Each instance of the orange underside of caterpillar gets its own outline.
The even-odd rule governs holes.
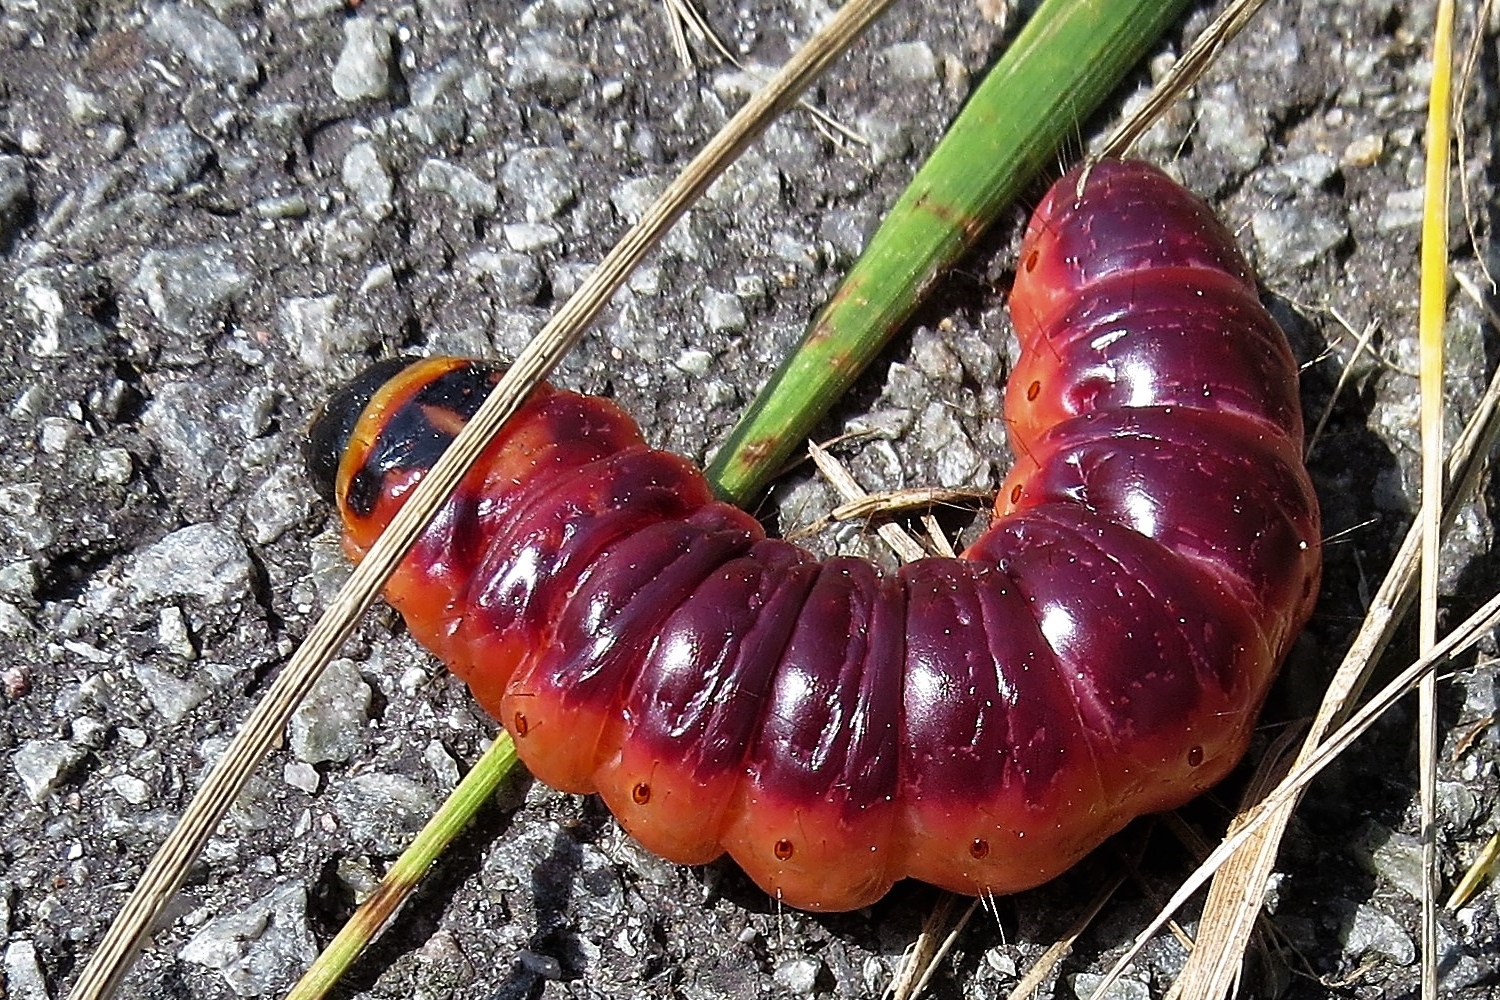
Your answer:
[[[1007,388],[1006,415],[1018,460],[1001,489],[994,523],[959,559],[923,559],[887,576],[854,559],[817,560],[713,497],[699,470],[684,460],[646,447],[634,422],[612,402],[540,386],[447,502],[387,587],[416,638],[445,661],[510,733],[537,778],[569,792],[598,792],[625,828],[651,851],[684,864],[704,863],[727,851],[766,890],[794,907],[837,910],[870,904],[905,876],[969,894],[1014,892],[1051,879],[1137,815],[1180,805],[1223,777],[1242,756],[1268,685],[1311,609],[1320,569],[1318,507],[1303,465],[1295,362],[1229,235],[1202,204],[1151,167],[1111,161],[1057,183],[1029,227],[1011,305],[1023,350]],[[496,365],[437,357],[410,365],[375,391],[349,436],[335,480],[350,555],[360,558],[499,375]]]

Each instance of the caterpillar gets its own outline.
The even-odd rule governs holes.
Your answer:
[[[1018,892],[1053,878],[1136,816],[1179,806],[1222,778],[1242,757],[1267,688],[1313,606],[1321,567],[1318,505],[1304,465],[1296,363],[1230,234],[1203,203],[1150,165],[1108,160],[1063,176],[1041,201],[1025,234],[1010,306],[1021,345],[1003,409],[1016,459],[999,493],[993,523],[958,559],[924,558],[886,574],[856,558],[817,559],[713,496],[701,472],[686,460],[649,447],[635,423],[611,401],[539,385],[445,504],[386,587],[414,636],[445,662],[510,734],[535,777],[567,792],[596,793],[642,845],[675,863],[702,864],[728,852],[765,891],[800,909],[847,910],[875,902],[904,876],[967,894]],[[483,361],[437,357],[380,363],[330,401],[309,437],[311,473],[338,500],[348,554],[357,561],[504,370]]]

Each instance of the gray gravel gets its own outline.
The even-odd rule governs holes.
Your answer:
[[[373,357],[411,350],[512,355],[753,86],[753,74],[708,60],[689,73],[677,63],[659,2],[469,0],[183,0],[0,0],[0,674],[3,678],[0,897],[7,996],[60,998],[210,763],[345,575],[335,531],[300,470],[300,429],[330,388]],[[1302,359],[1308,414],[1321,416],[1344,366],[1354,373],[1312,457],[1331,544],[1323,605],[1269,710],[1272,721],[1306,714],[1413,510],[1418,484],[1413,323],[1428,5],[1275,0],[1189,99],[1152,132],[1140,150],[1215,202],[1246,244]],[[841,146],[800,112],[777,124],[653,255],[558,374],[561,383],[614,396],[663,444],[701,461],[723,435],[817,308],[1004,38],[975,5],[900,7],[817,88],[818,102],[869,145]],[[935,894],[910,884],[866,912],[825,917],[782,911],[726,863],[688,870],[652,858],[624,837],[598,803],[521,782],[508,788],[355,974],[347,995],[378,997],[876,997],[889,983]],[[126,997],[276,996],[380,875],[417,820],[475,758],[494,728],[385,611],[374,612],[217,833],[128,982]],[[1271,894],[1275,960],[1250,969],[1256,996],[1410,996],[1414,985],[1412,710],[1404,705],[1317,787],[1293,826]],[[1020,214],[1006,218],[824,427],[876,432],[845,458],[868,487],[995,483],[1008,461],[997,406],[1012,350],[1002,303]],[[938,976],[932,996],[1002,997],[1120,858],[1108,847],[1072,875],[980,913]],[[1497,703],[1492,647],[1444,681],[1443,872],[1449,885],[1498,823],[1497,727],[1456,745]],[[1188,864],[1175,840],[1158,832],[1131,882],[1041,992],[1063,1000],[1092,983]],[[1470,216],[1455,198],[1456,269],[1473,280],[1492,251],[1496,59],[1491,36],[1467,119]],[[1493,890],[1441,921],[1448,996],[1476,1000],[1500,989],[1500,924]],[[828,14],[824,3],[748,1],[708,13],[747,67],[774,66]],[[1489,497],[1459,518],[1444,575],[1455,616],[1497,591]],[[1454,429],[1480,392],[1497,333],[1460,293],[1448,325]],[[829,491],[797,472],[775,490],[764,512],[792,529],[828,509]],[[1167,936],[1138,960],[1118,997],[1161,996],[1185,953]],[[1212,837],[1237,786],[1183,813]],[[823,534],[816,544],[868,552],[858,530]],[[1355,351],[1356,333],[1375,323],[1374,354]]]

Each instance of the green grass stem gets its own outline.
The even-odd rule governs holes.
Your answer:
[[[743,506],[752,500],[913,312],[934,281],[953,265],[1000,213],[1077,138],[1081,123],[1105,100],[1182,13],[1186,0],[1046,0],[986,77],[888,216],[834,295],[809,328],[802,343],[775,374],[705,471],[720,497]]]

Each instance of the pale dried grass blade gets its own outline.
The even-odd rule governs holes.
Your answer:
[[[1068,954],[1077,940],[1123,884],[1129,874],[1123,871],[1101,887],[1086,909],[1063,936],[1053,943],[1033,964],[1008,995],[1008,1000],[1029,1000],[1034,997],[1059,964]]]
[[[684,13],[682,0],[664,0],[664,10],[674,51],[680,63],[684,73],[691,73],[694,67],[693,54],[687,36],[686,29],[690,19]]]
[[[947,558],[957,558],[957,553],[948,537],[934,515],[929,512],[921,515],[920,519],[927,536],[929,544],[934,552],[940,557]]]
[[[1202,1000],[1230,995],[1238,986],[1244,952],[1261,915],[1261,906],[1270,876],[1269,869],[1259,870],[1260,856],[1239,852],[1228,860],[1215,880],[1203,910],[1196,943],[1168,995],[1169,1000]],[[1286,774],[1293,761],[1293,749],[1303,732],[1299,726],[1281,732],[1260,762],[1244,794],[1235,820],[1228,831],[1233,834],[1244,816],[1259,804]],[[1228,892],[1240,893],[1236,898],[1226,898]]]
[[[813,442],[808,442],[809,455],[820,472],[847,502],[858,501],[869,496],[846,469],[824,448]],[[876,531],[879,536],[903,562],[911,562],[925,557],[927,553],[911,535],[898,525],[887,521],[877,526]]]
[[[1195,40],[1172,67],[1154,87],[1140,107],[1107,138],[1097,155],[1101,158],[1125,155],[1136,140],[1187,90],[1194,85],[1205,70],[1217,57],[1220,50],[1239,33],[1264,4],[1266,0],[1234,0]]]
[[[972,899],[964,912],[956,921],[950,919],[957,897],[950,893],[943,893],[939,902],[928,915],[916,942],[908,952],[895,981],[885,995],[890,1000],[916,1000],[926,988],[981,902],[979,898]]]
[[[733,53],[718,35],[702,12],[689,0],[663,0],[672,31],[674,48],[687,73],[693,69],[693,54],[688,35],[688,31],[703,44],[710,46],[721,58],[742,72],[751,72]],[[818,130],[830,141],[846,141],[866,147],[869,141],[857,132],[837,121],[833,116],[805,100],[798,100],[796,106],[812,117]]]
[[[726,166],[886,9],[893,0],[851,0],[790,59],[765,88],[754,95],[679,175],[522,352],[477,413],[436,464],[315,625],[217,763],[152,861],[77,981],[73,1000],[101,1000],[114,994],[143,941],[179,887],[187,871],[235,797],[281,733],[291,715],[438,506],[529,391],[558,363],[634,268]]]
[[[1379,328],[1378,323],[1371,321],[1359,332],[1349,363],[1343,366],[1327,404],[1308,438],[1304,453],[1304,461],[1310,459],[1318,443],[1320,442],[1327,423],[1333,414],[1336,403],[1342,396],[1352,375],[1355,359],[1362,353],[1368,351],[1374,335]]]
[[[828,516],[832,521],[864,520],[876,517],[904,514],[917,510],[939,506],[971,507],[977,504],[989,502],[993,495],[992,491],[962,488],[924,487],[870,494],[849,500],[833,509]]]

